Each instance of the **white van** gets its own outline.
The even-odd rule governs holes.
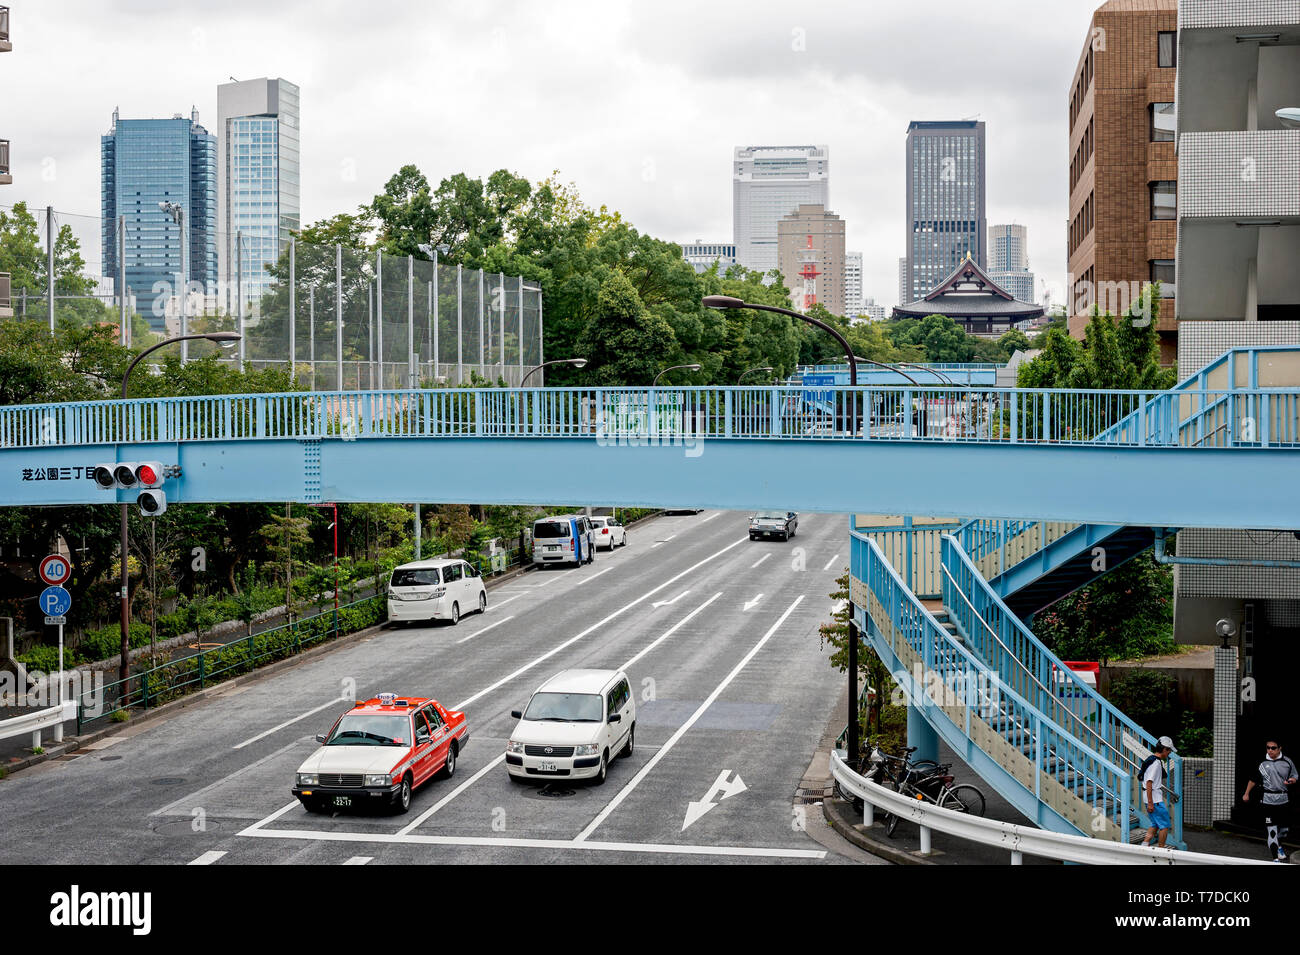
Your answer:
[[[417,561],[401,565],[393,570],[388,585],[388,620],[397,622],[445,619],[455,625],[463,613],[474,611],[485,612],[487,605],[486,590],[482,578],[474,568],[464,560],[443,558]]]
[[[511,779],[589,778],[597,785],[605,781],[609,764],[615,757],[633,755],[636,710],[627,675],[621,671],[577,669],[560,672],[538,688],[523,711],[516,710],[510,715],[519,720],[507,743],[506,766]]]

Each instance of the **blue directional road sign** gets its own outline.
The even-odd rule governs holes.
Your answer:
[[[832,372],[825,374],[803,374],[802,382],[804,386],[803,401],[810,404],[819,402],[826,403],[831,402],[833,393],[829,390],[810,390],[810,386],[835,386],[835,376]]]
[[[46,616],[59,617],[66,615],[71,605],[71,597],[67,590],[59,586],[51,586],[44,589],[39,598],[39,605],[41,610]]]

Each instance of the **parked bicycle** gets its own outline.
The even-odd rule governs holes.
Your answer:
[[[987,804],[981,790],[970,784],[954,784],[954,778],[949,772],[952,764],[940,764],[932,760],[912,761],[911,756],[917,747],[906,748],[902,757],[885,753],[876,746],[869,756],[867,778],[898,793],[948,809],[983,816]],[[887,835],[892,838],[900,817],[887,811],[882,821]]]

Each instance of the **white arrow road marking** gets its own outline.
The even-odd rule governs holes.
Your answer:
[[[674,604],[683,597],[690,593],[690,591],[686,590],[669,600],[653,602],[652,607],[660,607]]]
[[[748,788],[737,772],[732,780],[728,778],[732,775],[731,770],[723,769],[717,778],[701,800],[689,802],[682,828],[682,832],[719,803],[712,801],[713,794],[718,793],[720,801],[744,791]]]
[[[836,553],[827,563],[823,568],[823,571],[828,570],[840,559],[840,555]]]
[[[575,845],[584,843],[609,816],[654,769],[657,765],[695,724],[786,621],[803,600],[804,596],[800,594],[757,643],[746,654],[689,718],[650,759],[573,841]]]
[[[761,564],[772,556],[771,551],[758,559],[755,563],[751,565],[751,569],[755,568]]]
[[[210,865],[226,855],[228,851],[215,850],[203,853],[202,855],[191,861],[188,865]]]
[[[764,595],[763,593],[760,593],[744,604],[744,611],[747,611],[753,608],[756,604],[760,602]]]
[[[482,628],[478,631],[467,636],[457,641],[457,644],[461,644],[494,628],[495,627],[514,619],[514,614],[503,618]]]

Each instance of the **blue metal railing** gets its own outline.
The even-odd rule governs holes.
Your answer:
[[[944,539],[943,603],[974,651],[1016,691],[1040,711],[1064,727],[1074,736],[1137,779],[1143,751],[1154,749],[1156,739],[1099,694],[1043,644],[1005,604],[980,574],[955,537],[949,536]],[[1181,759],[1172,756],[1172,792],[1181,795]],[[1172,804],[1175,841],[1182,842],[1182,807]],[[1135,813],[1141,812],[1138,792],[1128,793],[1129,808]]]
[[[973,744],[989,730],[972,733],[972,721],[981,721],[1011,747],[980,745],[981,751],[1038,800],[1066,818],[1058,798],[1062,793],[1083,803],[1089,820],[1104,818],[1124,842],[1128,841],[1132,800],[1132,775],[1128,770],[1057,722],[992,667],[943,628],[904,582],[875,541],[860,532],[852,531],[851,574],[867,592],[867,611],[876,627],[869,629],[869,640],[881,642],[882,658],[898,660],[905,667],[918,660],[930,685],[967,688],[959,718],[965,723],[958,728]],[[1091,836],[1099,833],[1074,823],[1075,829]]]
[[[962,526],[959,522],[918,522],[915,518],[905,517],[902,524],[870,526],[858,525],[854,516],[852,528],[872,538],[908,585],[910,590],[922,599],[937,599],[941,594],[942,570],[942,536],[955,532]]]
[[[1120,445],[1134,447],[1288,447],[1300,444],[1300,389],[1209,392],[1072,391],[1052,389],[974,389],[938,387],[829,387],[829,402],[806,402],[800,387],[747,387],[564,389],[460,389],[268,394],[122,400],[0,407],[0,448],[247,439],[365,439],[375,437],[586,437],[613,441],[661,438],[778,438],[785,439]]]

